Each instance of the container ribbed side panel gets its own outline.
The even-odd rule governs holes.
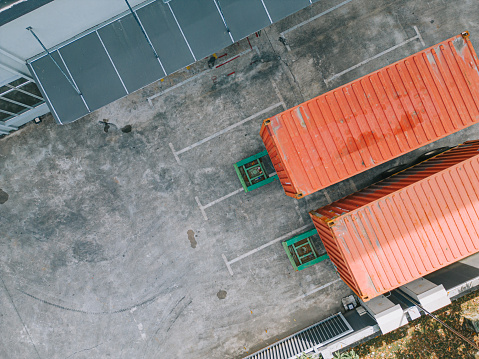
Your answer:
[[[467,143],[401,173],[397,182],[403,185],[402,189],[382,193],[380,198],[367,198],[366,203],[355,209],[346,208],[352,198],[364,197],[355,194],[312,213],[312,217],[317,217],[315,223],[320,222],[327,223],[331,234],[324,237],[326,242],[334,240],[342,256],[339,263],[346,263],[348,270],[346,274],[353,276],[353,286],[347,281],[348,285],[365,300],[373,298],[455,262],[479,251],[479,141]],[[406,179],[414,179],[412,184],[402,183]]]
[[[400,61],[281,113],[269,119],[262,125],[272,129],[268,132],[275,144],[275,150],[297,191],[305,196],[336,183],[479,122],[479,61],[468,37],[459,35]]]

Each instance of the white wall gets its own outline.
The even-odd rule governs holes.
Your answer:
[[[6,51],[23,61],[42,52],[42,48],[26,28],[30,25],[48,49],[123,12],[129,10],[124,0],[55,0],[31,12],[0,27],[0,50]],[[0,63],[25,74],[29,74],[27,66],[8,57],[0,52]],[[129,0],[132,7],[147,2],[144,0]]]

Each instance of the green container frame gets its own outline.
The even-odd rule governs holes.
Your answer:
[[[311,230],[303,233],[293,237],[286,241],[282,242],[283,247],[292,265],[296,271],[299,271],[323,261],[329,258],[328,254],[324,254],[318,256],[315,248],[313,243],[309,237],[310,237],[318,233],[316,229]],[[301,263],[301,258],[307,256],[300,256],[294,244],[307,238],[307,242],[303,246],[307,244],[311,247],[313,254],[316,258],[303,264],[297,265],[289,248],[292,247],[300,263]]]
[[[249,157],[234,164],[234,168],[241,183],[245,192],[249,192],[270,183],[279,178],[277,174],[270,176],[265,172],[264,166],[260,160],[263,157],[268,156],[267,150],[264,151]],[[244,179],[240,169],[242,167],[248,179],[251,181],[258,177],[250,178],[247,170],[246,165],[255,160],[258,160],[258,163],[261,168],[263,175],[265,179],[254,184],[249,185]]]

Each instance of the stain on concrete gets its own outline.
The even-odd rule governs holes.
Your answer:
[[[50,267],[52,271],[55,271],[63,267],[65,267],[68,265],[67,254],[65,251],[61,251],[61,252],[55,254],[54,258],[50,261]]]
[[[192,248],[196,248],[197,244],[197,242],[195,238],[195,234],[193,230],[191,230],[191,229],[187,231],[188,237],[188,241],[189,239]]]
[[[99,262],[105,260],[103,253],[103,247],[96,243],[89,241],[83,241],[79,240],[74,243],[73,248],[73,256],[76,260],[84,262]]]
[[[121,131],[124,133],[130,133],[132,131],[132,127],[131,125],[127,125],[123,127],[122,126]]]
[[[99,123],[104,125],[104,132],[107,133],[108,133],[108,131],[110,127],[109,122],[108,124],[108,119],[104,119],[103,121],[99,121]]]
[[[228,293],[224,290],[220,290],[219,292],[218,290],[217,297],[221,300],[222,300],[226,298],[227,294]]]
[[[0,191],[0,204],[4,204],[9,199],[9,195],[4,191],[1,188]]]

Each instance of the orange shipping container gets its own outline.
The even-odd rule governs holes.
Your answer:
[[[364,300],[368,300],[430,273],[479,251],[479,141],[472,141],[454,148],[369,187],[310,213],[311,217],[328,253],[340,276],[357,295]]]
[[[264,121],[260,133],[286,194],[291,197],[300,198],[322,189],[479,122],[479,61],[466,32],[400,61],[281,113]]]

